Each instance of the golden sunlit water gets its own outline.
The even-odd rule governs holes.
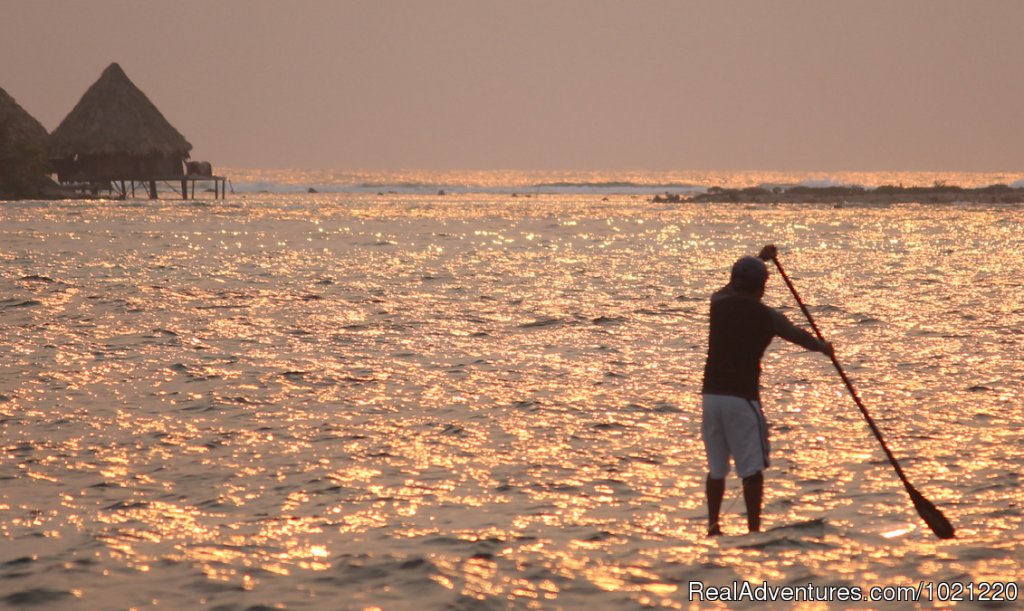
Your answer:
[[[187,608],[596,609],[724,607],[689,600],[690,583],[859,586],[1020,581],[1024,568],[1022,368],[1024,213],[1019,207],[902,205],[865,207],[660,204],[624,195],[414,195],[372,194],[250,194],[216,202],[25,202],[0,205],[0,357],[0,597],[6,604],[65,609]],[[766,481],[765,533],[747,537],[737,479],[729,477],[722,538],[706,539],[699,392],[705,353],[708,296],[725,282],[730,263],[770,242],[780,245],[781,259],[915,486],[955,523],[958,539],[940,542],[920,521],[882,452],[827,360],[789,345],[773,344],[765,358],[764,398],[775,453]],[[765,299],[802,324],[801,314],[775,274]],[[858,608],[906,608],[900,603],[859,603]],[[910,606],[948,608],[952,603],[922,602]]]

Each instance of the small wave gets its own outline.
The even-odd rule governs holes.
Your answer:
[[[430,560],[422,556],[403,557],[395,555],[387,555],[379,558],[367,554],[359,555],[347,554],[335,559],[331,572],[316,579],[317,583],[339,586],[356,585],[362,588],[367,588],[387,586],[392,587],[414,588],[434,583],[430,577],[439,570]],[[461,544],[462,540],[454,539],[452,544]]]
[[[61,590],[55,590],[47,588],[32,588],[12,593],[0,599],[12,606],[32,606],[49,604],[66,599],[73,596],[72,592]]]
[[[439,432],[444,435],[461,435],[465,433],[465,429],[457,425],[449,423],[444,426],[444,428]]]
[[[775,526],[766,530],[769,533],[791,530],[789,531],[822,530],[826,527],[828,523],[826,518],[816,518],[813,519]]]
[[[23,556],[5,562],[1,565],[5,567],[9,567],[20,566],[30,564],[36,560],[31,557],[27,556]]]
[[[659,401],[650,406],[632,403],[628,407],[629,409],[643,412],[668,413],[682,413],[683,410],[674,404],[663,401]]]
[[[3,300],[0,300],[0,307],[6,309],[11,308],[32,307],[44,305],[41,301],[32,299],[28,300],[10,299]]]
[[[564,319],[549,317],[543,317],[527,323],[520,324],[517,328],[524,329],[533,329],[550,327],[559,325],[565,323]]]
[[[30,275],[23,276],[19,279],[22,281],[33,281],[47,283],[52,283],[57,282],[50,277],[33,274]]]
[[[105,510],[116,511],[135,509],[144,509],[149,507],[149,503],[144,501],[120,501],[106,507]]]

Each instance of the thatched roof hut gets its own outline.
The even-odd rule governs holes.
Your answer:
[[[46,159],[43,153],[47,134],[45,127],[20,106],[6,91],[0,88],[0,198],[25,198],[38,196],[44,186],[48,184]]]
[[[117,63],[112,63],[84,94],[79,102],[50,136],[47,145],[48,154],[62,182],[77,181],[138,180],[166,179],[183,175],[183,162],[193,147],[166,119],[144,93],[135,86]]]
[[[4,142],[24,141],[31,142],[41,146],[45,143],[48,133],[43,125],[20,106],[4,89],[0,87],[0,139]]]

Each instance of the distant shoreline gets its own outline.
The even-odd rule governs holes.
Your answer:
[[[688,197],[674,196],[670,194],[656,196],[652,201],[659,202],[679,201],[703,203],[805,203],[828,204],[950,203],[966,203],[1009,204],[1024,203],[1024,188],[1017,188],[1002,184],[976,188],[965,188],[953,185],[937,184],[931,187],[908,187],[887,185],[874,188],[854,186],[839,186],[817,187],[801,186],[768,188],[758,187],[735,189],[712,187],[707,192]]]
[[[334,193],[416,195],[439,197],[450,195],[487,194],[529,198],[538,195],[569,195],[602,197],[617,195],[644,198],[655,203],[727,203],[767,204],[882,205],[901,203],[937,204],[1024,204],[1024,186],[997,184],[981,187],[964,187],[939,183],[929,187],[884,185],[877,187],[853,185],[843,186],[771,185],[729,188],[714,186],[706,189],[695,185],[661,185],[656,187],[661,193],[653,194],[656,188],[647,189],[642,183],[561,183],[553,186],[566,190],[543,191],[537,187],[503,186],[488,190],[488,186],[439,183],[425,183],[338,185],[315,183],[298,184],[280,183],[281,190],[268,189],[266,183],[255,183],[248,190],[243,182],[232,192],[241,195]],[[33,201],[119,199],[126,198],[86,194],[71,191],[50,183],[31,197],[16,197],[0,192],[0,201]],[[614,186],[628,185],[629,191],[615,191]],[[606,191],[602,187],[614,187]]]

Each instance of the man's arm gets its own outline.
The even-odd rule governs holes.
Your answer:
[[[783,314],[773,308],[769,308],[771,312],[775,334],[789,342],[794,343],[812,351],[820,352],[830,356],[833,352],[833,348],[830,342],[822,342],[810,333],[796,326]]]

